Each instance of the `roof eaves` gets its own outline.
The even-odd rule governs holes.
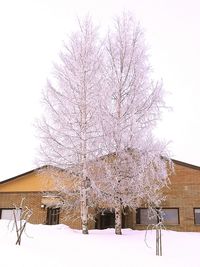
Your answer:
[[[52,166],[48,165],[45,165],[40,167],[39,167],[35,169],[29,171],[18,175],[7,179],[5,180],[0,181],[0,184],[2,184],[15,180],[19,178],[30,174],[34,172],[36,172],[42,169],[47,168]]]
[[[190,168],[198,170],[200,170],[200,166],[198,166],[187,163],[173,159],[172,160],[175,164]]]

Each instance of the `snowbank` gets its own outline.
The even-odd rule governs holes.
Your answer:
[[[11,225],[8,221],[0,220],[0,248],[1,256],[0,258],[2,267],[38,267],[42,266],[55,267],[86,267],[105,267],[109,266],[118,267],[148,266],[157,267],[169,267],[200,266],[198,254],[200,245],[200,233],[185,233],[163,230],[163,257],[155,256],[155,232],[149,230],[147,236],[147,246],[144,241],[145,237],[145,231],[139,231],[128,229],[123,229],[123,236],[115,236],[114,229],[100,230],[90,230],[90,235],[82,235],[80,230],[73,230],[64,225],[58,225],[52,226],[27,224],[26,232],[22,237],[22,242],[21,246],[15,246],[16,234]]]

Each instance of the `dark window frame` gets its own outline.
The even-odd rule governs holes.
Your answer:
[[[180,225],[180,212],[178,207],[164,207],[162,208],[163,212],[165,210],[177,210],[178,222],[178,224],[168,224],[164,223],[164,225],[171,226]],[[148,208],[140,208],[136,209],[136,224],[139,225],[149,225],[147,224],[143,224],[139,223],[141,222],[141,210],[148,210]],[[157,216],[157,223],[159,222],[159,218]]]
[[[195,210],[195,209],[199,209],[200,211],[200,207],[194,207],[193,210],[194,221],[194,225],[199,226],[200,226],[200,223],[196,223],[196,218],[195,213],[196,215]]]

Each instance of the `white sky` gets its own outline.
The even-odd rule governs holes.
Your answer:
[[[75,0],[71,1],[65,0],[0,0],[0,121],[1,125],[0,138],[0,180],[5,179],[35,168],[36,149],[38,142],[34,125],[35,119],[40,116],[41,103],[40,105],[41,92],[52,69],[52,62],[56,60],[58,54],[67,35],[73,29],[76,22],[76,16],[80,16],[89,12],[97,22],[104,26],[108,24],[113,16],[125,10],[133,12],[145,30],[146,38],[148,44],[151,64],[154,70],[154,77],[163,79],[164,87],[169,93],[166,98],[168,105],[172,107],[173,111],[164,114],[156,132],[159,137],[167,141],[171,141],[170,148],[172,158],[189,163],[200,166],[200,76],[199,72],[200,54],[200,1],[196,0],[105,0],[98,1],[90,0]]]

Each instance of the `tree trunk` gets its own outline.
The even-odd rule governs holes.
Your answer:
[[[115,234],[120,235],[122,234],[121,227],[122,229],[122,214],[121,205],[119,205],[115,207]]]
[[[82,233],[84,234],[88,234],[88,213],[87,196],[87,189],[83,186],[82,185],[80,194],[81,210],[81,215],[82,229]]]
[[[159,228],[156,228],[156,255],[158,256],[162,256],[162,237],[161,228],[157,227]]]

